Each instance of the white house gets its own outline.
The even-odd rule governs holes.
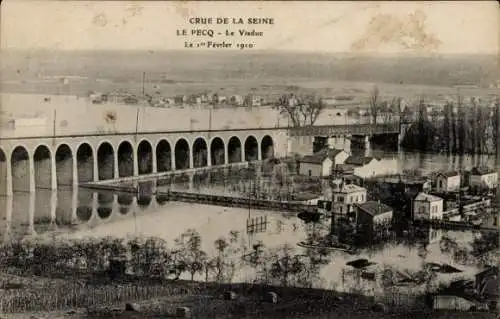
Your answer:
[[[260,96],[256,96],[252,94],[247,94],[249,95],[245,96],[243,104],[246,106],[252,107],[253,106],[261,106],[262,99]]]
[[[229,100],[229,103],[239,106],[243,104],[244,100],[242,96],[240,95],[232,95]]]
[[[383,175],[393,174],[397,172],[398,163],[396,159],[379,159],[372,157],[354,156],[350,156],[345,160],[344,164],[350,165],[353,169],[356,176],[363,178],[368,178]]]
[[[416,197],[413,201],[413,219],[418,220],[427,219],[427,220],[434,219],[443,220],[443,199],[439,197],[425,193],[421,192]]]
[[[498,172],[495,171],[489,168],[483,167],[476,167],[472,169],[469,182],[469,186],[472,188],[480,188],[493,189],[497,187],[498,183]]]
[[[335,164],[339,164],[343,162],[349,155],[345,151],[341,150],[331,149],[324,149],[312,155],[306,156],[299,160],[299,174],[309,176],[323,177],[330,176],[333,168]]]
[[[460,173],[456,172],[452,171],[454,172],[443,172],[438,174],[436,180],[436,188],[438,192],[452,192],[459,191],[461,183],[461,177]]]
[[[367,191],[365,188],[358,186],[354,184],[345,184],[341,181],[332,181],[332,209],[337,213],[341,215],[345,215],[351,213],[355,212],[354,204],[360,204],[367,202]]]

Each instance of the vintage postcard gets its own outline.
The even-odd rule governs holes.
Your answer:
[[[0,36],[0,318],[497,318],[498,291],[500,132],[500,5],[494,1],[390,1],[54,1],[6,0],[1,3]]]

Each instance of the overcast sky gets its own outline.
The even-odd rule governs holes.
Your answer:
[[[86,1],[64,2],[5,0],[1,7],[1,48],[26,49],[121,49],[154,50],[183,49],[185,38],[176,36],[176,29],[210,28],[224,33],[226,28],[236,31],[243,28],[265,32],[263,37],[254,39],[236,37],[238,43],[254,41],[258,49],[302,50],[324,52],[378,52],[389,53],[412,52],[467,53],[498,53],[500,27],[499,22],[500,12],[497,1],[483,2],[394,2],[286,2],[245,2],[241,3],[215,2],[166,2]],[[243,17],[274,17],[275,24],[271,26],[224,25],[194,26],[188,23],[188,17]],[[223,41],[223,37],[218,36],[211,41]]]

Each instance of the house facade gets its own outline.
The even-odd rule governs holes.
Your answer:
[[[299,160],[299,174],[312,177],[318,177],[329,176],[333,163],[333,161],[328,157],[319,156],[315,155],[306,156]]]
[[[249,107],[261,106],[262,104],[262,99],[260,96],[252,95],[254,94],[249,94],[245,96],[243,100],[243,105]]]
[[[470,176],[469,185],[472,188],[478,188],[495,189],[498,185],[498,172],[488,168],[479,168],[477,167],[472,169]]]
[[[389,225],[391,223],[393,216],[393,209],[389,206],[379,202],[375,201],[368,201],[361,204],[355,204],[356,225],[366,232],[373,232],[377,226]]]
[[[344,163],[352,167],[354,171],[354,175],[363,178],[368,178],[383,175],[392,174],[397,172],[398,165],[397,160],[393,159],[378,159],[373,157],[353,156],[349,156]]]
[[[367,202],[367,191],[365,188],[352,184],[336,184],[332,185],[332,209],[335,210],[335,213],[341,215],[346,215],[355,213],[354,204],[360,204]]]
[[[448,192],[455,192],[460,190],[461,182],[461,175],[457,172],[447,172],[443,173],[439,173],[437,176],[436,181],[436,190],[443,193]]]
[[[443,220],[443,199],[439,197],[422,192],[417,195],[413,201],[413,219],[416,220]]]
[[[300,175],[320,177],[326,177],[331,175],[334,165],[339,163],[343,163],[349,154],[342,150],[328,149],[324,149],[312,155],[305,156],[299,160],[299,171]]]
[[[322,213],[330,213],[333,209],[337,217],[349,215],[354,216],[355,210],[353,205],[366,202],[367,198],[367,190],[364,188],[354,184],[346,184],[340,179],[332,181],[323,186],[323,194],[324,202],[319,205],[318,206]]]

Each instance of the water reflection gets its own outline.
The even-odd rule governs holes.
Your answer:
[[[117,197],[117,202],[119,206],[119,212],[124,215],[128,214],[132,205],[132,204],[136,203],[135,201],[135,197],[129,194],[119,194]]]

